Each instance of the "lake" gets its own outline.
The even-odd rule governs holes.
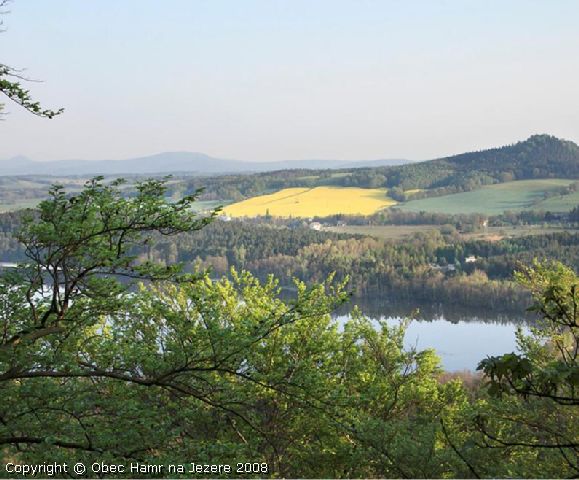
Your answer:
[[[519,326],[526,332],[534,317],[509,313],[472,311],[464,308],[460,309],[439,305],[420,305],[418,314],[408,327],[405,338],[405,344],[407,348],[415,347],[420,350],[434,348],[441,359],[443,368],[448,371],[476,370],[478,363],[487,356],[498,355],[517,351],[515,332]],[[396,325],[404,316],[409,316],[416,305],[412,306],[401,304],[354,300],[368,318],[386,320],[388,324]],[[336,312],[335,318],[345,322],[349,316],[346,310]]]

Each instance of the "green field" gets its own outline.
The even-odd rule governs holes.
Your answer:
[[[53,177],[45,176],[13,177],[8,176],[4,177],[0,177],[0,213],[35,207],[43,200],[48,198],[48,192],[52,185],[56,184],[64,186],[67,192],[80,192],[84,184],[87,179],[83,178]]]
[[[576,229],[538,225],[526,225],[522,226],[489,227],[476,232],[462,234],[461,237],[466,240],[485,240],[494,241],[506,238],[517,238],[532,235],[544,235],[565,232],[577,232]]]
[[[376,225],[374,226],[370,225],[366,226],[346,225],[348,226],[325,227],[324,230],[339,233],[344,233],[364,235],[379,238],[397,240],[419,232],[424,232],[441,229],[439,225]]]
[[[204,213],[209,212],[218,207],[227,205],[228,203],[227,201],[199,200],[193,203],[192,209],[197,212]]]
[[[541,210],[548,211],[557,212],[568,211],[579,205],[579,192],[575,192],[569,195],[559,196],[555,196],[547,199],[541,202],[539,207]]]
[[[441,225],[370,225],[366,226],[353,226],[325,227],[323,231],[364,235],[390,240],[399,240],[417,233],[424,233],[435,230],[441,230]],[[571,230],[561,227],[546,227],[539,225],[527,225],[516,227],[489,227],[473,233],[464,233],[460,236],[465,240],[481,240],[496,241],[505,238],[516,238],[531,235],[542,235],[561,232]]]
[[[574,182],[572,180],[562,179],[539,179],[537,180],[522,180],[487,186],[477,190],[443,196],[410,201],[396,206],[402,210],[416,212],[422,211],[451,214],[470,213],[499,214],[505,211],[538,210],[553,211],[568,211],[579,203],[579,193],[563,196],[557,196],[542,200],[545,192],[553,192]]]
[[[11,211],[15,211],[27,208],[34,208],[40,203],[41,199],[25,199],[21,201],[16,201],[12,203],[0,203],[0,213],[10,212]]]

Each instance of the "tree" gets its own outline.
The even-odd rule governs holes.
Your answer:
[[[521,354],[511,353],[483,360],[479,366],[489,380],[490,399],[476,416],[477,429],[482,434],[481,447],[499,449],[529,459],[528,469],[514,472],[514,476],[528,475],[533,476],[577,476],[579,472],[579,372],[578,354],[579,350],[579,279],[573,271],[557,262],[545,263],[535,261],[531,267],[522,268],[516,275],[519,282],[530,290],[535,300],[532,310],[540,314],[541,320],[536,327],[531,328],[531,335],[525,335],[519,330],[518,341]]]
[[[7,96],[11,100],[31,113],[38,116],[50,119],[62,113],[65,110],[61,108],[57,110],[46,109],[38,102],[33,100],[29,91],[22,85],[22,81],[29,81],[31,80],[23,76],[21,71],[7,65],[0,63],[0,92]],[[11,0],[0,0],[0,9],[4,8]],[[4,105],[0,103],[0,112],[2,112]],[[7,12],[0,10],[0,15]]]
[[[438,362],[433,352],[404,351],[403,343],[404,327],[377,326],[358,314],[341,329],[329,313],[348,298],[342,286],[329,280],[309,287],[296,280],[294,300],[280,300],[280,288],[272,276],[262,284],[249,273],[232,271],[229,279],[213,280],[203,272],[183,275],[178,266],[141,262],[141,246],[154,240],[154,235],[172,235],[202,228],[212,217],[198,219],[190,208],[195,196],[168,204],[165,181],[150,180],[139,184],[132,195],[121,180],[106,185],[101,177],[88,182],[82,192],[71,196],[56,185],[37,211],[30,212],[19,235],[29,261],[3,279],[0,293],[0,456],[21,462],[128,462],[179,463],[193,458],[197,462],[234,464],[244,458],[259,466],[260,472],[237,472],[239,477],[252,473],[286,476],[438,476],[452,471],[457,460],[444,449],[437,448],[440,412],[452,410],[461,397],[459,386],[438,384]]]
[[[0,389],[6,401],[0,408],[4,435],[0,434],[0,443],[18,445],[46,442],[51,429],[45,429],[41,437],[31,436],[26,427],[13,429],[10,420],[15,411],[9,407],[22,410],[11,402],[31,408],[30,414],[36,410],[31,404],[35,399],[53,397],[47,404],[60,403],[62,408],[73,384],[56,379],[115,377],[128,382],[138,382],[137,378],[128,373],[103,372],[99,365],[93,363],[87,349],[79,345],[115,316],[128,311],[133,296],[129,283],[120,283],[120,278],[154,281],[159,279],[186,280],[179,273],[179,266],[161,266],[150,262],[138,263],[130,252],[143,243],[149,242],[153,232],[169,235],[201,228],[209,222],[213,215],[199,220],[189,209],[196,196],[192,195],[170,205],[164,200],[165,182],[152,180],[138,184],[134,196],[126,198],[121,195],[121,180],[105,185],[100,177],[88,182],[81,194],[68,196],[59,185],[50,190],[50,199],[41,203],[38,211],[29,214],[19,235],[29,261],[23,264],[19,270],[4,277],[1,285],[0,296],[3,307],[0,316],[2,335],[0,339]],[[40,413],[40,425],[48,420]],[[62,439],[61,445],[73,444]]]
[[[29,260],[19,270],[4,277],[0,290],[0,396],[0,449],[10,446],[9,454],[31,460],[72,458],[66,451],[88,458],[147,459],[156,447],[167,456],[175,442],[191,433],[191,422],[224,422],[235,437],[239,421],[259,432],[259,428],[246,411],[241,379],[259,389],[265,388],[259,379],[253,379],[245,367],[250,350],[282,327],[307,318],[323,316],[345,298],[340,288],[330,295],[323,286],[308,289],[301,285],[294,305],[275,300],[276,287],[273,280],[262,286],[247,274],[235,277],[235,282],[213,282],[205,275],[182,275],[179,266],[137,262],[137,247],[152,241],[152,234],[171,235],[203,228],[217,213],[199,219],[191,209],[195,194],[174,203],[166,203],[166,182],[151,180],[138,184],[134,196],[123,196],[121,180],[106,185],[100,177],[87,182],[81,194],[68,195],[57,185],[36,212],[30,212],[19,235]],[[135,291],[135,279],[149,282]]]
[[[235,476],[340,477],[406,477],[555,476],[576,473],[577,434],[576,391],[577,321],[577,277],[568,268],[538,264],[520,274],[518,280],[533,290],[546,323],[529,337],[519,336],[523,355],[510,354],[481,362],[491,387],[468,391],[460,381],[439,382],[441,371],[435,352],[404,348],[405,322],[398,326],[368,320],[355,309],[350,320],[340,323],[329,314],[348,298],[343,285],[330,278],[312,286],[295,280],[293,300],[282,299],[279,284],[272,276],[261,282],[248,272],[231,271],[228,277],[213,280],[206,271],[184,274],[179,266],[148,260],[147,247],[157,238],[203,229],[216,214],[198,218],[191,207],[196,195],[170,203],[165,180],[148,180],[131,189],[121,180],[108,183],[97,177],[72,196],[56,185],[37,211],[30,211],[19,234],[28,261],[1,279],[0,300],[0,458],[21,463],[78,462],[126,465],[126,477],[142,473],[128,470],[130,462],[161,464],[188,462],[232,464],[247,458],[257,471],[237,471]],[[312,248],[312,259],[331,244]]]

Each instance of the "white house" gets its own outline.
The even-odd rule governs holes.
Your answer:
[[[309,228],[313,230],[319,231],[322,230],[322,224],[319,222],[312,222],[309,224]]]

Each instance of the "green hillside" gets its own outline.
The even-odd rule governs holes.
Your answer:
[[[553,193],[562,187],[570,185],[572,181],[564,179],[542,179],[540,180],[522,180],[487,186],[477,190],[454,194],[411,201],[397,206],[400,210],[418,212],[422,211],[451,214],[470,213],[499,214],[505,211],[540,210],[557,212],[562,211],[568,211],[579,204],[579,192],[562,196],[558,195],[545,199],[545,193]]]
[[[579,179],[579,147],[575,143],[547,135],[533,135],[527,139],[507,146],[460,154],[443,158],[397,166],[383,167],[348,168],[339,170],[293,169],[245,175],[227,175],[186,178],[178,188],[190,194],[200,188],[204,189],[203,199],[236,202],[267,193],[272,193],[288,188],[314,188],[323,186],[369,188],[388,188],[390,196],[398,201],[405,201],[405,191],[417,189],[428,190],[426,195],[437,196],[476,190],[482,186],[519,180],[564,178],[569,179]]]
[[[511,145],[475,152],[464,153],[444,158],[389,168],[387,187],[399,186],[404,189],[417,188],[433,188],[458,187],[469,190],[481,185],[516,180],[563,177],[568,178],[579,178],[579,148],[575,143],[547,135],[534,135],[526,140]]]
[[[565,212],[570,210],[574,208],[579,205],[579,192],[575,192],[568,195],[551,197],[545,200],[540,203],[538,208],[545,211],[558,212]]]

